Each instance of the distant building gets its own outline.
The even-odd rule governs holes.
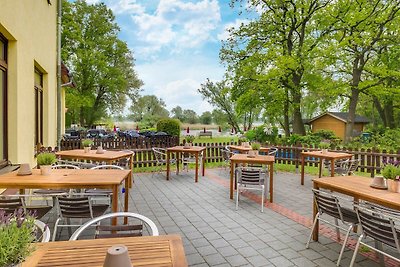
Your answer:
[[[306,124],[310,125],[312,133],[320,130],[330,130],[334,132],[336,136],[340,137],[341,139],[345,139],[345,132],[347,121],[348,113],[344,112],[327,112],[323,114],[313,118],[306,122]],[[365,125],[371,121],[367,118],[362,116],[356,115],[354,125],[353,132],[353,136],[357,136],[361,134],[364,130]]]

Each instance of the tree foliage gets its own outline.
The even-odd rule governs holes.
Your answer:
[[[160,98],[154,95],[145,95],[139,97],[135,100],[130,108],[132,115],[133,120],[138,122],[142,121],[146,121],[151,122],[147,127],[153,127],[157,121],[161,118],[167,118],[169,115],[165,102]]]
[[[126,43],[118,38],[119,29],[112,11],[102,3],[90,5],[85,1],[79,0],[72,2],[64,0],[63,5],[62,30],[62,59],[70,68],[73,73],[73,78],[76,84],[76,88],[66,90],[66,103],[68,111],[74,122],[79,121],[81,125],[91,125],[98,119],[108,115],[122,111],[128,98],[135,100],[142,83],[138,78],[134,68],[134,61],[133,56]]]

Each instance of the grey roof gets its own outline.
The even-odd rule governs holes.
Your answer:
[[[311,119],[310,119],[308,123],[310,123],[319,118],[325,115],[330,115],[346,123],[347,122],[348,112],[327,112],[318,116]],[[361,116],[356,114],[354,123],[369,123],[370,121],[367,117]]]

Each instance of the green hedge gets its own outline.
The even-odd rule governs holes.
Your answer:
[[[175,119],[162,119],[158,121],[156,127],[157,127],[157,131],[161,131],[173,136],[180,136],[180,121]]]

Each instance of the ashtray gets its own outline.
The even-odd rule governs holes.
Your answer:
[[[247,155],[248,158],[255,158],[257,156],[251,155]]]
[[[384,185],[370,184],[370,187],[377,189],[385,190],[389,188],[388,187]]]
[[[32,175],[32,172],[29,164],[25,163],[21,164],[19,169],[17,173],[18,176],[21,176]]]

